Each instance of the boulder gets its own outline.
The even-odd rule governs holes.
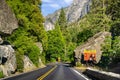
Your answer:
[[[16,61],[15,52],[11,45],[0,45],[0,68],[3,72],[5,76],[8,76],[15,72],[16,68],[17,68]]]
[[[0,0],[0,34],[3,34],[1,35],[6,34],[11,34],[13,31],[14,30],[18,28],[18,23],[16,18],[14,14],[10,8],[7,4],[5,0]]]
[[[36,44],[40,50],[40,54],[42,54],[43,50],[42,43],[38,42]],[[45,66],[42,61],[40,57],[39,58],[39,62],[38,66],[42,68],[42,67],[46,67]]]
[[[23,58],[24,64],[24,70],[23,71],[25,72],[30,71],[36,68],[36,67],[33,63],[29,58],[28,56],[24,56],[24,60]]]
[[[103,44],[105,39],[105,37],[110,36],[111,36],[111,33],[109,32],[100,32],[96,34],[92,37],[90,38],[89,38],[87,42],[82,45],[78,46],[74,51],[75,55],[74,56],[76,60],[74,61],[81,61],[84,50],[96,50],[96,62],[98,63],[100,60],[102,55],[101,44]]]

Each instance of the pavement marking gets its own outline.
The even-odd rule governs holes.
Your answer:
[[[82,77],[87,80],[91,80],[87,78],[82,74],[74,69],[72,69],[73,71]]]
[[[52,72],[57,66],[54,67],[47,72],[37,79],[38,80],[42,80]]]

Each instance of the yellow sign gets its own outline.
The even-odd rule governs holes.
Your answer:
[[[89,54],[94,53],[96,54],[96,50],[84,50],[84,53],[91,53]]]

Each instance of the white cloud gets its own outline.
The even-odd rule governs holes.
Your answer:
[[[53,1],[51,0],[42,0],[42,2],[46,2],[49,3]]]
[[[53,7],[51,8],[56,8],[57,9],[61,7],[59,4],[49,4],[49,6]]]
[[[47,16],[45,15],[50,14],[59,9],[62,7],[65,7],[71,4],[73,0],[42,0],[42,11],[43,15]]]
[[[73,0],[64,0],[65,3],[68,4],[72,3]]]

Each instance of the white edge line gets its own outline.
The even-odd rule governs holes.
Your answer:
[[[87,80],[90,80],[87,78],[83,75],[74,69],[72,69],[73,71],[82,77]]]

